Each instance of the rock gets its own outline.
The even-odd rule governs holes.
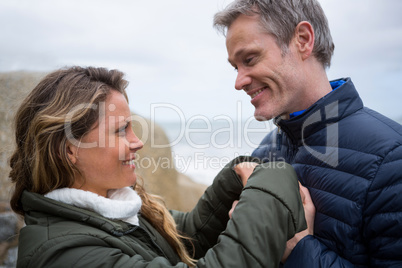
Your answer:
[[[19,231],[23,224],[22,219],[14,214],[11,210],[8,204],[3,202],[4,203],[0,203],[0,268],[5,267],[16,267],[16,248],[18,243],[18,239],[17,235]]]
[[[44,74],[38,73],[13,72],[11,73],[0,73],[0,267],[16,267],[16,256],[18,240],[17,235],[19,230],[22,226],[23,222],[21,218],[17,217],[11,210],[8,203],[11,195],[12,188],[12,184],[8,177],[10,169],[8,163],[8,159],[13,149],[14,139],[12,128],[12,122],[15,111],[18,107],[23,98],[28,92],[28,90],[33,88]]]
[[[13,149],[14,141],[14,137],[12,129],[12,123],[15,111],[24,97],[28,92],[31,89],[35,86],[44,75],[41,73],[9,72],[11,73],[0,73],[0,187],[0,202],[9,200],[12,186],[8,176],[10,170],[8,164],[8,159]]]
[[[18,247],[13,247],[8,250],[7,254],[3,263],[3,265],[0,265],[0,268],[9,268],[16,267],[18,251]]]
[[[4,213],[0,213],[0,241],[9,241],[12,237],[16,235],[16,232],[18,224],[18,219],[16,215],[12,212],[6,212]]]

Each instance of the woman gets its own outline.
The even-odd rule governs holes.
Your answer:
[[[11,200],[11,205],[14,211],[24,216],[26,225],[20,232],[19,245],[18,267],[149,267],[185,267],[189,266],[206,267],[273,267],[278,265],[285,249],[286,241],[306,227],[295,174],[291,167],[283,163],[279,165],[247,163],[258,161],[245,157],[237,158],[227,165],[217,176],[193,210],[188,213],[169,211],[159,202],[159,198],[146,193],[137,181],[134,162],[136,151],[142,148],[142,143],[136,136],[131,127],[130,113],[125,90],[127,84],[121,72],[102,68],[90,68],[73,67],[56,71],[45,77],[24,100],[16,115],[15,121],[17,146],[10,160],[11,171],[10,176],[15,184],[15,190]],[[239,201],[230,221],[228,214],[235,200]]]

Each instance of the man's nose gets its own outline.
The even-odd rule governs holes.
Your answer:
[[[235,89],[237,90],[241,90],[250,85],[252,80],[248,73],[243,70],[239,69],[238,72],[235,83]]]

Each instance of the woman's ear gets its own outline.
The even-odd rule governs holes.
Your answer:
[[[75,164],[77,162],[78,156],[78,147],[67,141],[66,145],[66,149],[67,155],[72,163]]]

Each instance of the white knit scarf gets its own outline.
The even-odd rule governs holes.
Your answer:
[[[45,197],[74,206],[93,211],[107,218],[125,221],[134,225],[139,225],[138,213],[141,208],[142,202],[136,191],[129,187],[108,191],[107,198],[98,195],[92,192],[82,190],[73,188],[65,188],[57,189],[45,194]]]

